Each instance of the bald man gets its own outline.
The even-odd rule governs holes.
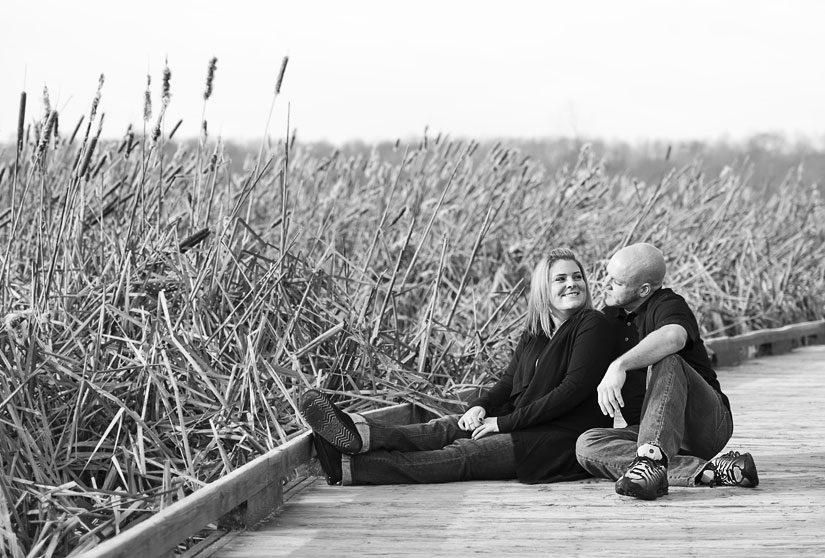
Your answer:
[[[594,476],[613,479],[617,494],[648,500],[667,494],[669,485],[680,486],[710,485],[753,486],[758,485],[758,475],[751,455],[732,452],[714,458],[725,446],[734,432],[729,400],[722,391],[700,335],[697,320],[683,297],[662,286],[666,275],[665,259],[661,251],[651,244],[640,243],[628,246],[615,253],[607,265],[606,304],[605,314],[627,327],[627,350],[609,366],[598,388],[598,400],[603,414],[613,416],[623,408],[622,389],[631,370],[649,368],[647,389],[644,398],[640,423],[622,428],[605,428],[589,430],[580,437],[577,444],[577,457],[580,464]]]

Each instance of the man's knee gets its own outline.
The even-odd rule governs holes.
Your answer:
[[[662,370],[683,370],[686,364],[686,363],[682,357],[676,354],[670,354],[652,365],[653,371],[658,372]]]
[[[598,428],[593,428],[581,434],[578,438],[576,444],[576,455],[580,458],[585,458],[597,452],[602,445],[607,436],[608,429]]]

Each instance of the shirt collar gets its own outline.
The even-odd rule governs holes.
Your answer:
[[[628,313],[628,316],[633,318],[644,315],[652,301],[660,296],[664,289],[663,287],[659,287],[649,296],[639,308],[632,312]]]

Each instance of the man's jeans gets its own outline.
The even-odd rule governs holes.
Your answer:
[[[668,461],[668,481],[671,486],[693,486],[708,461],[723,449],[732,435],[733,425],[731,413],[724,404],[720,395],[691,367],[680,356],[672,355],[653,365],[642,410],[641,424],[624,428],[606,428],[592,429],[579,436],[576,449],[578,462],[593,476],[616,480],[624,474],[637,453],[637,448],[644,444],[651,444],[660,448]]]
[[[459,415],[446,416],[424,423],[400,426],[379,424],[354,415],[356,422],[367,452],[343,456],[343,485],[380,484],[437,483],[471,480],[489,480],[512,479],[516,477],[516,470],[513,441],[510,434],[492,434],[477,440],[471,440],[471,433],[461,430],[458,426]]]

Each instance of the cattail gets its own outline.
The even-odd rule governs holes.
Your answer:
[[[92,178],[96,178],[101,169],[106,162],[108,158],[108,154],[104,154],[101,158],[97,165],[96,165],[94,170],[90,173]]]
[[[143,116],[145,122],[149,122],[151,120],[152,112],[152,105],[150,88],[151,82],[151,75],[147,74],[147,80],[146,89],[144,93],[144,112]]]
[[[78,174],[78,177],[83,177],[87,172],[92,157],[97,144],[97,137],[94,137],[90,142]]]
[[[51,107],[49,94],[47,86],[44,85],[43,94],[43,104],[44,110],[43,121],[44,123],[48,121],[50,117],[51,113]]]
[[[33,136],[34,136],[32,145],[36,148],[40,144],[41,136],[41,130],[44,125],[40,122],[35,122],[33,126]],[[29,143],[27,138],[27,144]]]
[[[94,97],[90,114],[90,124],[95,118],[98,107],[101,98],[103,83],[104,85],[104,74],[100,74],[99,79],[99,83],[98,88]]]
[[[26,106],[26,99],[27,93],[24,91],[21,92],[18,117],[17,138],[17,152],[19,153],[22,151],[24,139],[25,118]]]
[[[134,140],[134,133],[131,126],[129,126],[126,136],[126,140],[127,145],[126,149],[125,158],[129,159],[128,158],[133,148],[137,144]]]
[[[168,59],[163,71],[162,83],[161,106],[151,137],[151,144],[156,144],[161,134],[161,126],[171,97],[170,88],[171,72],[168,66]]]
[[[171,72],[168,66],[168,60],[163,70],[162,87],[162,103],[164,106],[168,106],[171,97],[170,88]]]
[[[87,172],[93,155],[101,133],[105,114],[101,114],[96,135],[91,140],[88,148],[85,154],[81,168],[78,176],[83,177]]]
[[[59,115],[57,111],[54,111],[54,115],[52,133],[54,149],[57,150],[58,146],[59,138]]]
[[[55,121],[57,117],[57,111],[51,111],[44,127],[43,125],[41,137],[36,150],[35,160],[39,160],[42,156],[48,146]]]
[[[129,144],[131,140],[131,136],[133,136],[132,128],[132,124],[129,124],[126,132],[123,139],[119,145],[117,152],[118,154],[122,153]]]
[[[98,140],[100,136],[102,131],[102,127],[105,116],[105,113],[102,113],[98,124],[98,128],[96,133],[95,140]]]
[[[216,69],[217,57],[212,57],[209,63],[205,89],[204,94],[204,100],[208,100],[211,95],[213,91],[213,84],[214,76]]]
[[[288,56],[285,56],[282,61],[276,84],[275,90],[275,94],[279,94],[280,92],[285,71],[288,61]]]
[[[156,123],[152,131],[151,140],[152,145],[156,144],[161,134],[161,125],[165,113],[166,105],[162,104]]]

